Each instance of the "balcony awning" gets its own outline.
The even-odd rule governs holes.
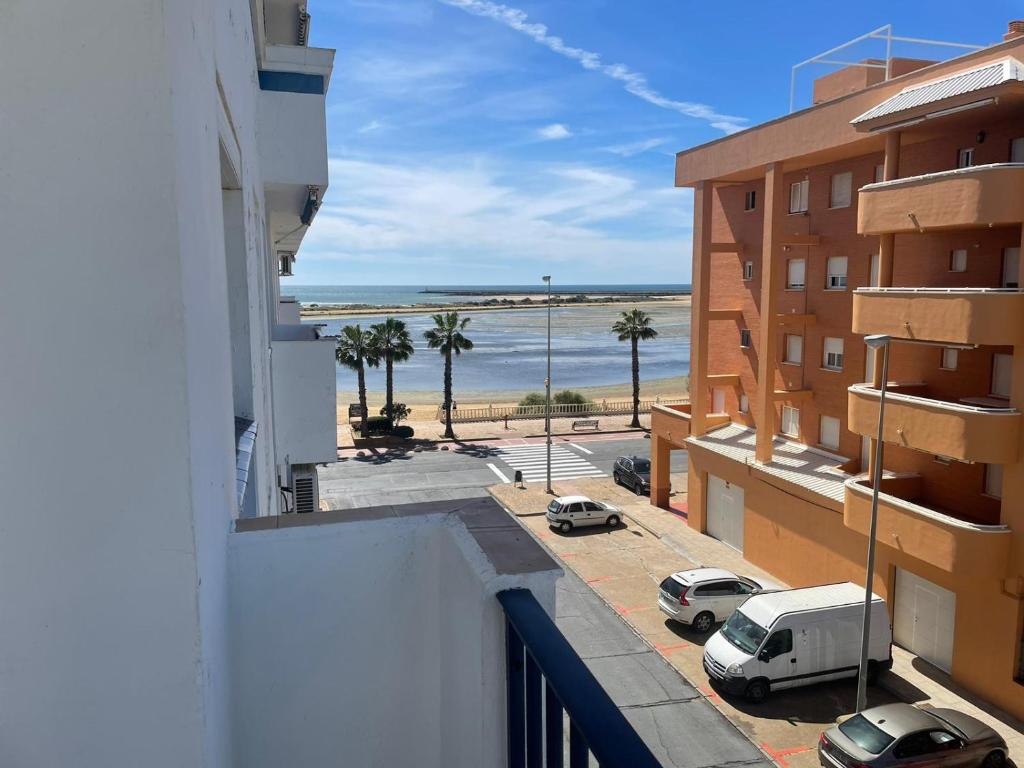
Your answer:
[[[1012,57],[1002,59],[959,72],[940,79],[908,87],[852,120],[851,124],[859,128],[868,123],[872,123],[891,116],[895,120],[904,117],[918,116],[919,108],[935,108],[929,111],[941,111],[944,105],[951,100],[1008,83],[1024,83],[1024,64]],[[931,115],[921,115],[922,119]]]

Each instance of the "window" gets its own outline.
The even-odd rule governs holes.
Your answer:
[[[585,510],[589,512],[603,512],[605,511],[603,507],[595,502],[592,501],[584,502]]]
[[[749,397],[745,394],[741,394],[739,397],[739,412],[744,413],[749,413]]]
[[[570,514],[578,514],[583,512],[583,503],[573,503],[567,508],[566,512]]]
[[[830,257],[827,262],[827,273],[826,288],[829,290],[844,290],[847,286],[847,257]]]
[[[787,289],[803,289],[805,286],[805,259],[790,259],[787,263]]]
[[[786,334],[785,339],[784,362],[797,365],[802,364],[802,336],[790,334]]]
[[[985,464],[984,485],[984,493],[989,496],[996,498],[1002,498],[1003,465],[999,464]]]
[[[831,177],[831,185],[830,208],[842,208],[849,207],[851,203],[852,187],[852,172],[843,172],[845,173],[836,174]]]
[[[823,367],[832,370],[842,370],[843,366],[843,360],[844,342],[842,338],[826,337],[823,344]]]
[[[747,281],[753,279],[754,265],[752,261],[745,261],[743,267],[743,280]]]
[[[879,287],[879,280],[880,258],[880,254],[873,254],[870,256],[869,271],[869,287]]]
[[[781,430],[783,434],[792,437],[799,437],[799,410],[791,406],[782,406],[782,423]]]
[[[1002,264],[1002,272],[1001,287],[1015,289],[1019,287],[1020,247],[1008,247],[1003,249]]]
[[[750,348],[752,345],[751,338],[751,334],[750,330],[745,328],[740,330],[740,346],[743,348]]]
[[[974,148],[963,148],[959,150],[958,155],[957,168],[966,168],[974,165]]]
[[[877,183],[884,181],[884,164],[877,164],[874,169],[874,182]]]
[[[789,213],[802,213],[808,211],[808,202],[809,180],[805,180],[791,184],[790,206]]]
[[[1012,355],[998,353],[993,355],[992,372],[992,380],[990,393],[994,396],[1008,399],[1010,396],[1012,364]]]
[[[967,253],[966,249],[956,249],[951,252],[949,271],[954,272],[965,272],[967,267]]]
[[[771,658],[792,652],[793,646],[792,630],[787,629],[774,632],[765,643],[763,647],[762,652],[766,654]]]
[[[1010,154],[1010,162],[1024,162],[1024,137],[1016,138],[1011,141]]]
[[[959,739],[946,731],[935,730],[927,732],[920,732],[909,735],[900,740],[893,751],[894,756],[900,759],[904,759],[948,751],[960,748],[961,744]]]
[[[957,370],[958,360],[958,349],[946,347],[948,348],[943,348],[942,352],[940,368],[944,370],[954,371]]]
[[[821,416],[820,421],[819,443],[824,447],[835,450],[839,448],[840,423],[838,418],[829,416]]]
[[[751,211],[755,210],[756,206],[756,190],[752,190],[745,193],[744,210],[747,211]]]

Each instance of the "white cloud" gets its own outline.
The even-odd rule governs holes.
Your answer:
[[[377,131],[383,128],[385,124],[375,119],[365,124],[356,131],[361,134],[369,133]]]
[[[494,20],[529,37],[557,54],[576,61],[587,70],[596,71],[621,83],[628,92],[656,106],[704,121],[728,134],[745,128],[746,118],[720,114],[714,108],[704,104],[670,99],[651,88],[643,74],[633,71],[623,64],[605,64],[597,53],[567,45],[561,37],[550,34],[545,24],[529,22],[527,14],[523,10],[484,0],[439,0],[444,3],[461,9],[469,13]]]
[[[631,157],[655,148],[664,144],[669,140],[666,138],[653,138],[645,140],[625,144],[603,147],[602,150],[624,157]]]
[[[537,135],[544,140],[558,140],[571,137],[573,134],[569,128],[563,124],[559,123],[554,123],[537,130]]]

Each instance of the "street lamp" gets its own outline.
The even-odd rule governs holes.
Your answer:
[[[866,708],[868,664],[872,593],[876,539],[878,501],[882,472],[884,406],[887,385],[889,354],[891,337],[887,335],[871,335],[865,337],[865,343],[872,352],[879,349],[883,351],[877,433],[872,478],[872,497],[868,544],[860,661],[858,677],[856,712],[860,712]]]
[[[553,494],[551,475],[551,451],[552,447],[551,428],[551,275],[541,277],[547,285],[547,373],[545,381],[546,394],[545,401],[546,460],[546,490],[547,494]]]

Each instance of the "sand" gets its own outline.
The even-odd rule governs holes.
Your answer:
[[[531,298],[531,304],[460,305],[440,304],[433,305],[425,304],[412,306],[390,307],[351,307],[332,305],[321,305],[317,307],[302,306],[301,315],[303,319],[333,319],[367,315],[427,314],[446,311],[473,312],[532,310],[546,307],[546,297],[540,295]],[[648,298],[638,301],[625,297],[621,297],[614,301],[590,301],[586,302],[552,301],[552,307],[595,307],[627,305],[631,308],[655,305],[675,304],[681,307],[690,307],[691,296],[671,296],[669,297]],[[504,299],[521,300],[524,296],[488,296],[487,299]]]

